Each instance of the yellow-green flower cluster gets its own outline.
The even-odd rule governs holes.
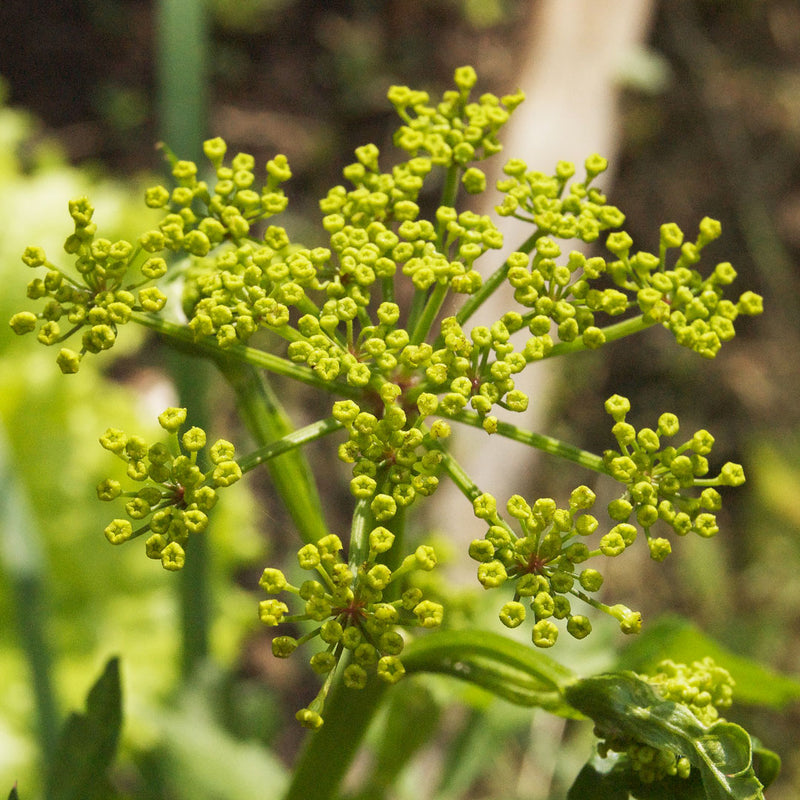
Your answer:
[[[377,285],[385,302],[393,303],[395,275],[406,275],[419,292],[440,286],[459,293],[474,294],[483,283],[473,264],[485,251],[502,247],[502,236],[488,217],[444,206],[437,210],[435,223],[419,219],[418,196],[434,164],[455,164],[457,169],[500,148],[495,135],[522,95],[497,100],[485,94],[479,103],[466,102],[475,72],[467,68],[456,72],[458,91],[446,93],[437,110],[426,109],[427,95],[396,86],[389,93],[406,122],[410,106],[417,115],[411,126],[421,138],[408,161],[395,165],[389,173],[380,171],[378,149],[374,144],[356,148],[356,161],[342,170],[352,187],[334,186],[320,202],[323,228],[330,237],[330,246],[309,249],[292,247],[284,229],[270,225],[262,242],[248,236],[251,219],[276,211],[285,199],[271,184],[261,196],[261,207],[244,176],[252,176],[251,157],[240,154],[234,158],[233,183],[221,163],[225,143],[218,139],[206,143],[206,153],[223,175],[210,199],[191,162],[178,162],[175,168],[179,184],[177,198],[161,187],[151,189],[150,206],[200,199],[210,213],[200,221],[187,205],[164,218],[171,232],[167,242],[196,256],[207,257],[211,248],[228,239],[237,245],[202,261],[187,287],[184,308],[197,338],[215,335],[221,346],[245,341],[262,325],[299,344],[289,355],[316,368],[321,359],[327,375],[334,360],[341,362],[336,374],[349,372],[348,350],[361,329],[374,327],[367,312]],[[318,334],[287,329],[294,308],[309,331],[314,317],[330,342],[308,341]],[[462,178],[467,191],[482,191],[486,184],[476,168],[465,169]],[[281,156],[267,166],[269,175],[285,180],[290,172]],[[335,351],[321,357],[316,354],[320,347]],[[245,188],[234,191],[238,180]]]
[[[381,525],[369,532],[367,557],[362,563],[351,564],[342,559],[342,541],[334,534],[327,535],[314,544],[306,544],[298,552],[298,566],[314,575],[297,586],[290,584],[283,572],[274,568],[265,569],[260,580],[261,587],[271,596],[287,592],[296,596],[303,604],[303,612],[291,615],[285,602],[272,598],[262,601],[259,608],[260,620],[271,627],[286,623],[320,623],[298,638],[282,634],[273,639],[272,649],[275,656],[281,658],[289,657],[299,645],[312,640],[319,640],[324,646],[310,658],[310,663],[315,672],[327,677],[314,702],[297,712],[296,718],[306,727],[317,728],[323,724],[324,703],[338,665],[343,661],[342,681],[347,688],[358,689],[365,687],[370,672],[388,684],[396,683],[406,673],[400,658],[406,640],[397,628],[436,628],[442,623],[443,607],[438,603],[425,599],[419,588],[402,588],[402,579],[415,570],[429,571],[437,564],[433,547],[422,545],[405,558],[394,571],[380,560],[393,546],[394,534]]]
[[[590,549],[584,540],[598,529],[598,520],[589,512],[597,497],[587,486],[580,486],[572,492],[567,508],[559,508],[551,498],[541,498],[531,505],[519,495],[511,496],[506,505],[507,514],[515,519],[521,532],[519,536],[498,514],[496,500],[492,495],[482,494],[472,502],[475,515],[490,525],[483,539],[474,539],[469,548],[470,557],[479,562],[477,577],[484,589],[493,589],[509,584],[513,586],[513,599],[502,606],[499,618],[509,628],[518,628],[533,613],[532,641],[537,647],[546,648],[555,644],[560,631],[555,621],[567,619],[566,630],[577,639],[585,638],[593,629],[586,615],[572,613],[572,602],[577,599],[609,614],[617,619],[624,634],[639,632],[642,616],[622,605],[608,606],[590,596],[602,587],[603,575],[593,567],[578,570],[577,566],[596,556],[614,556],[615,552],[608,552],[606,534],[595,549]]]
[[[185,561],[185,548],[190,537],[205,530],[209,520],[208,514],[218,501],[218,489],[234,484],[243,474],[234,457],[234,446],[221,438],[210,447],[207,455],[213,466],[204,474],[197,464],[198,453],[206,447],[206,434],[201,428],[191,427],[179,437],[178,432],[186,420],[186,408],[168,408],[159,417],[159,424],[170,434],[168,444],[159,442],[149,446],[140,436],[129,436],[117,429],[108,429],[100,439],[101,445],[127,463],[126,473],[129,478],[145,485],[138,490],[124,491],[118,479],[108,478],[97,486],[99,500],[111,501],[121,497],[126,499],[125,510],[127,518],[114,519],[103,532],[110,543],[119,544],[149,533],[145,543],[146,553],[149,558],[160,560],[165,569],[173,571],[181,569]]]
[[[77,373],[82,357],[87,353],[97,353],[111,348],[116,340],[119,326],[128,322],[133,311],[157,312],[163,308],[167,297],[156,287],[142,287],[166,273],[166,263],[161,258],[149,257],[145,246],[134,247],[130,242],[123,240],[113,242],[96,236],[96,225],[92,220],[94,209],[86,197],[69,201],[69,211],[74,223],[74,232],[65,240],[64,251],[75,259],[74,267],[77,275],[72,275],[50,262],[42,248],[33,246],[26,248],[22,261],[31,268],[45,267],[47,272],[44,278],[35,278],[28,283],[27,294],[31,300],[47,300],[40,313],[25,311],[15,314],[10,321],[11,328],[18,334],[33,332],[38,327],[37,339],[44,345],[52,346],[63,342],[83,329],[80,351],[62,347],[57,357],[59,367],[63,373]],[[130,282],[129,273],[132,268],[136,268],[137,278]]]
[[[357,499],[370,501],[371,513],[379,522],[389,522],[400,510],[410,506],[418,496],[430,496],[438,486],[437,472],[443,455],[437,444],[451,433],[449,425],[442,420],[435,420],[426,432],[419,426],[427,413],[426,402],[435,410],[435,396],[421,396],[418,400],[419,413],[416,425],[408,426],[406,411],[394,402],[401,389],[395,384],[385,383],[380,393],[385,405],[376,413],[361,410],[355,402],[348,400],[335,402],[332,415],[344,425],[349,434],[348,441],[339,446],[339,459],[354,465],[350,491]]]
[[[729,672],[715,663],[709,656],[690,665],[664,660],[656,666],[654,674],[641,676],[666,700],[685,705],[701,724],[708,726],[721,719],[719,711],[730,707],[732,703],[734,682]],[[664,749],[660,749],[620,736],[606,735],[597,745],[600,756],[605,758],[609,752],[625,753],[631,768],[642,782],[649,784],[667,777],[676,776],[684,779],[689,777],[691,766],[689,759],[683,754]]]
[[[412,90],[404,86],[392,86],[388,93],[388,98],[405,124],[398,129],[394,137],[394,145],[414,156],[425,151],[434,164],[444,166],[463,165],[486,158],[502,149],[497,137],[498,130],[508,121],[510,113],[525,99],[521,91],[499,98],[489,93],[481,95],[477,102],[470,102],[470,93],[477,80],[475,69],[467,66],[455,70],[456,89],[445,92],[440,102],[434,106],[430,104],[430,98],[427,92]],[[465,185],[475,181],[480,186],[479,169],[464,176]]]
[[[511,216],[532,223],[539,234],[559,239],[577,239],[589,243],[597,240],[602,231],[622,225],[625,218],[620,209],[606,203],[606,196],[590,183],[609,166],[605,158],[595,154],[585,160],[586,180],[567,185],[575,173],[575,164],[565,161],[558,162],[553,175],[529,170],[527,163],[520,159],[510,159],[502,170],[508,177],[499,181],[497,187],[505,196],[502,204],[495,208],[500,216]]]
[[[610,234],[605,245],[619,260],[607,263],[607,272],[616,285],[628,292],[635,293],[635,302],[647,322],[660,323],[672,333],[678,343],[708,358],[715,357],[722,344],[735,336],[734,323],[739,314],[756,315],[763,312],[762,297],[752,292],[744,292],[735,303],[724,297],[725,288],[735,280],[737,273],[729,262],[718,263],[706,279],[693,267],[700,261],[701,251],[721,235],[721,224],[717,221],[707,217],[701,221],[695,242],[684,242],[684,234],[676,224],[670,223],[661,225],[659,255],[640,251],[631,254],[632,240],[625,232]],[[672,267],[667,264],[668,250],[679,248],[680,254]]]
[[[560,161],[553,176],[528,171],[525,163],[514,159],[505,166],[509,178],[498,183],[507,196],[497,212],[527,220],[536,226],[535,250],[531,256],[523,252],[513,253],[508,260],[507,280],[514,290],[514,299],[528,310],[521,318],[534,335],[538,352],[546,356],[554,346],[553,333],[564,343],[580,341],[586,348],[597,349],[609,338],[624,334],[625,328],[610,329],[599,326],[598,313],[614,319],[637,311],[644,325],[660,323],[672,332],[679,343],[710,359],[735,335],[734,323],[739,314],[753,315],[762,313],[762,299],[753,292],[744,292],[735,303],[724,297],[725,289],[737,276],[729,262],[719,263],[706,279],[693,267],[700,261],[702,248],[720,236],[721,224],[709,218],[702,219],[696,242],[684,242],[684,235],[675,223],[661,225],[659,253],[631,252],[633,241],[625,231],[611,233],[605,242],[616,261],[571,251],[563,264],[558,261],[563,252],[556,239],[596,240],[602,231],[622,225],[625,216],[614,206],[606,205],[604,195],[588,184],[607,167],[604,159],[594,155],[586,161],[587,181],[571,184],[565,197],[567,182],[574,173],[574,164]],[[668,250],[680,247],[680,255],[671,267],[667,262]],[[601,279],[614,285],[599,286]]]
[[[267,163],[265,179],[257,180],[254,170],[256,162],[251,154],[239,153],[233,158],[229,167],[223,164],[228,146],[220,137],[206,141],[202,147],[214,170],[216,179],[212,189],[205,180],[198,179],[198,165],[189,160],[173,160],[172,173],[177,185],[171,191],[160,184],[146,190],[145,203],[152,208],[164,208],[167,212],[157,228],[147,234],[155,241],[175,252],[182,251],[195,256],[206,256],[213,247],[225,242],[239,244],[250,236],[251,226],[257,221],[269,218],[285,210],[288,201],[279,185],[291,178],[291,172],[285,156],[278,155]]]
[[[670,555],[671,545],[667,539],[650,535],[652,527],[659,519],[672,528],[677,535],[685,535],[692,532],[706,538],[719,532],[715,513],[721,509],[722,500],[716,486],[738,486],[746,481],[742,467],[732,462],[725,463],[716,478],[709,478],[709,456],[715,439],[707,430],[699,430],[678,447],[663,445],[663,439],[676,436],[679,431],[679,420],[674,414],[664,413],[659,418],[657,427],[636,429],[624,419],[630,409],[630,402],[618,394],[606,400],[605,408],[615,421],[612,430],[620,449],[604,451],[604,460],[608,473],[616,480],[626,485],[625,495],[609,503],[609,515],[616,521],[617,545],[621,553],[636,537],[635,527],[627,521],[633,516],[646,533],[652,558],[659,561]]]

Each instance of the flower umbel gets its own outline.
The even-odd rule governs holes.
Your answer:
[[[358,564],[350,564],[342,559],[342,541],[333,533],[312,544],[305,545],[298,552],[299,566],[315,575],[298,586],[291,585],[279,569],[266,568],[259,583],[269,594],[292,593],[304,603],[303,613],[290,614],[287,604],[274,598],[260,602],[259,615],[264,624],[275,626],[287,622],[320,624],[298,639],[284,635],[274,638],[272,647],[275,657],[288,657],[299,645],[317,639],[325,646],[309,659],[313,669],[327,678],[312,704],[297,713],[297,718],[305,727],[318,728],[323,722],[322,711],[333,676],[340,662],[345,661],[341,679],[347,687],[357,689],[365,687],[369,672],[391,685],[401,679],[405,672],[400,656],[406,641],[396,628],[432,628],[441,625],[444,610],[439,603],[424,599],[422,590],[413,587],[403,589],[401,579],[416,570],[430,571],[436,564],[436,555],[431,546],[421,545],[393,570],[379,560],[393,546],[394,535],[382,526],[377,526],[369,534],[367,559]]]
[[[619,395],[614,395],[606,401],[605,408],[615,421],[612,431],[619,445],[619,450],[605,450],[604,459],[609,475],[627,487],[624,495],[608,504],[609,515],[619,523],[616,528],[631,528],[629,520],[634,514],[637,523],[645,530],[652,559],[661,561],[671,553],[669,540],[651,535],[651,528],[660,520],[681,536],[693,532],[704,538],[714,536],[719,530],[715,513],[722,507],[722,498],[715,486],[740,486],[746,480],[742,467],[732,462],[725,463],[716,477],[709,477],[709,458],[715,439],[707,430],[699,430],[679,446],[663,446],[662,440],[677,436],[680,426],[677,416],[671,413],[661,413],[656,428],[642,428],[637,430],[625,420],[630,407],[629,400]]]
[[[631,542],[618,533],[604,536],[598,548],[591,550],[583,540],[597,529],[599,521],[589,512],[597,497],[587,486],[580,486],[572,492],[568,508],[559,508],[551,498],[541,498],[531,505],[519,495],[512,496],[506,504],[507,513],[516,519],[521,531],[521,536],[498,515],[495,498],[487,494],[480,495],[473,503],[474,515],[490,524],[485,537],[471,542],[469,555],[479,563],[477,577],[485,589],[498,588],[507,583],[513,587],[513,599],[502,606],[499,616],[504,625],[512,629],[522,624],[532,611],[533,620],[532,641],[537,647],[546,648],[555,644],[560,631],[555,621],[566,620],[567,632],[581,640],[591,632],[593,626],[585,615],[572,613],[572,601],[579,600],[614,616],[625,633],[639,632],[642,616],[623,606],[608,607],[590,595],[603,585],[603,575],[595,568],[576,568],[592,557],[618,555]]]
[[[218,489],[231,485],[241,477],[242,472],[234,457],[234,445],[224,440],[217,440],[209,449],[209,459],[214,466],[204,474],[197,464],[198,453],[206,447],[206,435],[202,429],[193,426],[178,437],[178,432],[186,420],[186,408],[168,408],[159,417],[159,424],[170,434],[169,444],[157,443],[149,445],[139,436],[129,436],[117,429],[108,429],[100,439],[101,445],[127,463],[126,473],[129,478],[145,485],[137,490],[124,491],[119,481],[109,477],[97,486],[98,499],[109,501],[122,497],[127,499],[125,510],[127,517],[115,519],[104,529],[105,537],[113,544],[120,544],[146,533],[150,534],[145,543],[147,557],[161,561],[163,568],[172,571],[181,570],[185,561],[185,548],[190,537],[205,531],[209,520],[208,514],[218,501]]]

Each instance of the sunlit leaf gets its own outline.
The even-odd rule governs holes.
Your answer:
[[[684,705],[662,699],[646,681],[633,673],[615,673],[577,680],[565,688],[565,698],[580,711],[593,719],[600,732],[643,743],[655,748],[683,754],[699,772],[706,798],[710,800],[753,800],[763,797],[763,788],[753,768],[751,739],[744,729],[732,723],[720,721],[706,727]]]

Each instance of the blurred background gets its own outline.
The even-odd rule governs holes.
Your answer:
[[[320,244],[316,205],[360,144],[373,140],[387,150],[395,123],[384,94],[394,82],[439,93],[462,63],[476,66],[480,91],[530,90],[523,124],[509,133],[531,168],[549,172],[557,158],[581,159],[596,150],[615,158],[603,187],[627,216],[626,228],[643,250],[657,247],[659,223],[673,220],[691,237],[705,214],[720,220],[724,229],[709,258],[732,261],[740,276],[735,288],[764,294],[766,314],[740,323],[736,339],[712,362],[680,349],[659,329],[569,360],[541,377],[536,426],[599,453],[611,443],[602,401],[615,391],[632,398],[634,425],[654,425],[660,411],[677,412],[686,431],[707,426],[716,438],[715,459],[744,463],[749,483],[726,496],[722,533],[712,541],[682,541],[666,564],[641,563],[614,576],[615,596],[653,619],[667,609],[684,615],[736,654],[751,656],[788,675],[800,674],[800,324],[797,257],[800,250],[800,6],[793,0],[667,0],[579,3],[559,15],[554,2],[498,0],[208,0],[85,0],[74,2],[4,0],[0,5],[0,252],[1,318],[28,307],[24,288],[30,276],[18,258],[28,244],[42,245],[53,258],[69,231],[66,199],[89,193],[99,225],[110,238],[136,235],[143,227],[142,189],[164,169],[155,143],[163,139],[181,157],[196,158],[203,138],[217,134],[261,163],[282,151],[294,173],[285,224],[295,239]],[[250,797],[282,781],[301,740],[290,714],[316,692],[299,659],[276,663],[255,618],[256,583],[262,567],[292,549],[291,529],[261,475],[229,491],[199,574],[181,582],[145,560],[137,546],[111,550],[100,534],[110,513],[95,500],[94,487],[110,467],[96,439],[109,425],[153,436],[153,415],[177,400],[208,416],[213,391],[210,433],[245,443],[234,422],[233,398],[218,392],[214,373],[181,366],[151,338],[128,331],[111,355],[87,360],[76,378],[59,375],[52,354],[0,326],[0,577],[0,793],[18,779],[22,798],[37,796],[40,763],[66,710],[82,707],[87,690],[109,655],[122,654],[126,724],[116,783],[121,795],[143,798]],[[428,750],[406,767],[393,797],[420,797],[418,775],[438,769],[430,798],[489,798],[489,769],[510,775],[504,797],[531,800],[561,797],[587,753],[588,739],[574,727],[433,681],[417,686],[408,696],[428,710],[436,742],[468,741],[460,772]],[[768,710],[743,705],[730,715],[782,755],[785,770],[768,797],[789,800],[800,791],[800,705]],[[544,458],[521,466],[527,485],[514,490],[562,497],[586,476]],[[586,663],[612,664],[619,637],[587,641]],[[333,519],[347,498],[334,479],[322,487]],[[309,397],[291,395],[296,423],[314,412]],[[375,765],[368,789],[381,790]],[[337,476],[331,453],[318,452]]]

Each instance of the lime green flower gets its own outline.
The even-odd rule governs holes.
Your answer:
[[[145,485],[137,490],[123,491],[120,482],[109,477],[97,486],[98,499],[110,502],[120,497],[127,499],[125,510],[128,519],[115,519],[105,529],[106,538],[113,544],[119,544],[147,533],[146,550],[148,557],[161,560],[163,568],[172,571],[180,570],[185,564],[185,548],[191,536],[202,533],[208,525],[208,516],[218,499],[217,490],[238,480],[243,473],[235,461],[233,444],[220,439],[211,447],[210,458],[214,467],[205,475],[196,464],[198,453],[206,447],[206,433],[195,426],[179,437],[177,433],[186,420],[186,409],[169,407],[159,417],[160,426],[170,434],[169,445],[158,443],[149,446],[140,437],[127,435],[118,429],[108,429],[100,439],[101,445],[126,463],[128,477]],[[140,526],[135,529],[129,520],[133,520]]]
[[[403,590],[403,578],[416,570],[431,571],[437,562],[433,548],[424,545],[408,556],[393,570],[375,559],[390,550],[395,536],[381,525],[369,532],[369,557],[359,565],[349,565],[341,556],[342,543],[338,536],[327,535],[314,544],[306,544],[297,552],[300,569],[313,573],[313,577],[296,586],[289,582],[282,571],[275,568],[265,568],[260,581],[261,587],[269,594],[290,593],[304,605],[300,613],[290,614],[287,604],[274,599],[262,601],[259,608],[260,620],[270,626],[311,621],[319,624],[298,640],[280,635],[273,640],[273,652],[276,657],[287,657],[300,644],[319,638],[325,648],[311,656],[312,669],[327,676],[317,698],[297,716],[302,725],[313,728],[321,725],[325,699],[338,665],[345,655],[349,655],[350,663],[343,671],[343,682],[351,688],[363,688],[370,671],[389,684],[403,677],[404,669],[400,657],[405,641],[398,628],[431,628],[441,626],[444,610],[441,604],[424,598],[422,592],[414,587]]]
[[[604,451],[604,461],[609,474],[626,487],[624,495],[612,501],[608,507],[610,518],[626,525],[632,516],[645,532],[652,559],[661,561],[671,553],[671,545],[667,539],[652,536],[651,528],[660,521],[670,527],[678,536],[693,532],[706,539],[719,531],[715,513],[721,509],[722,498],[716,487],[744,483],[744,474],[741,466],[730,462],[724,464],[716,478],[708,477],[710,467],[706,457],[711,454],[714,438],[707,430],[698,430],[680,446],[665,445],[663,440],[676,436],[681,428],[677,415],[669,413],[660,414],[657,427],[637,430],[624,420],[631,406],[628,399],[615,394],[606,401],[606,410],[616,422],[612,429],[620,449]],[[604,545],[608,551],[616,548],[609,538]]]
[[[529,609],[533,620],[532,641],[538,647],[554,646],[560,632],[556,621],[567,619],[566,629],[574,638],[583,639],[592,631],[591,623],[586,616],[573,613],[572,605],[576,600],[603,611],[616,618],[624,632],[634,632],[642,623],[639,615],[621,606],[609,607],[592,596],[603,584],[603,574],[592,568],[576,569],[577,565],[597,556],[616,557],[632,544],[636,536],[636,529],[632,525],[620,524],[602,537],[597,548],[591,551],[583,540],[592,535],[598,527],[598,520],[590,512],[597,498],[587,486],[580,486],[573,491],[567,508],[559,508],[551,498],[540,498],[531,505],[520,495],[513,495],[506,503],[507,514],[516,520],[520,530],[520,535],[499,516],[495,498],[487,494],[480,495],[473,502],[474,514],[489,525],[484,538],[474,540],[469,547],[469,556],[478,562],[477,579],[485,589],[513,587],[513,599],[502,606],[498,617],[509,628],[517,628],[527,619]]]

